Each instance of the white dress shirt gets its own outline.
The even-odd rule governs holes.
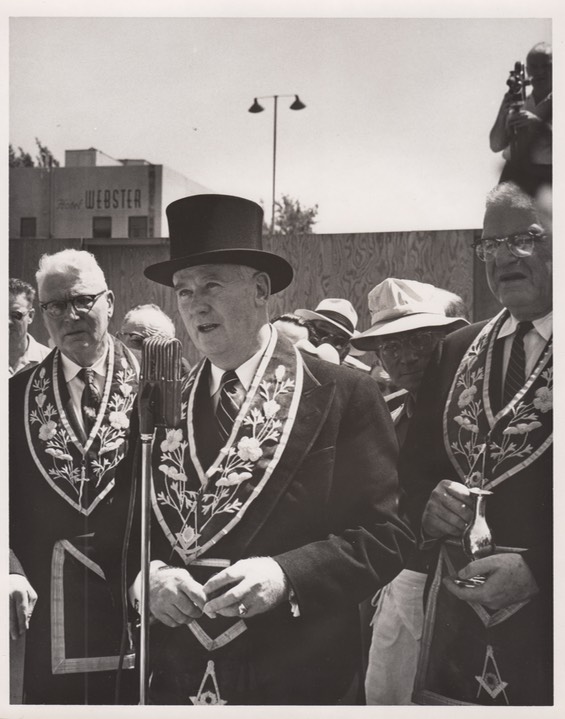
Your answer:
[[[77,364],[61,352],[61,359],[63,372],[69,393],[72,405],[75,411],[76,416],[83,429],[85,429],[82,418],[81,399],[85,384],[78,376],[83,367]],[[94,372],[94,381],[101,397],[103,396],[105,382],[107,371],[107,363],[109,346],[106,342],[106,347],[102,356],[90,367]]]

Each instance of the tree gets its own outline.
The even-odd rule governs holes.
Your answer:
[[[19,146],[17,154],[12,144],[9,144],[9,167],[32,167],[36,166],[42,168],[48,168],[61,166],[59,162],[53,155],[47,146],[43,145],[38,138],[34,138],[39,152],[35,160]]]
[[[55,158],[49,149],[44,144],[43,146],[36,136],[35,141],[39,151],[39,153],[36,159],[38,167],[57,167],[60,165],[59,161]]]
[[[300,201],[294,199],[287,195],[283,195],[281,201],[275,201],[275,212],[274,235],[298,235],[311,233],[318,211],[318,204],[311,208],[301,206]],[[270,232],[270,227],[265,226],[264,229],[267,233]]]
[[[34,163],[33,159],[30,154],[26,152],[20,147],[18,147],[18,152],[17,154],[13,147],[10,143],[9,148],[9,167],[33,167]]]

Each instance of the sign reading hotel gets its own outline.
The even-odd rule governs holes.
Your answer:
[[[81,199],[58,198],[55,203],[56,210],[108,210],[141,209],[141,190],[129,188],[115,188],[113,189],[88,189],[84,191],[84,195]]]

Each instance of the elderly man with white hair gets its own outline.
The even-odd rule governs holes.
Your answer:
[[[41,313],[56,349],[38,364],[12,378],[10,385],[10,545],[21,566],[11,563],[13,571],[23,572],[39,596],[26,637],[26,660],[24,678],[24,701],[28,703],[111,703],[120,637],[106,590],[103,573],[93,560],[89,543],[93,518],[101,516],[112,499],[116,469],[127,448],[130,416],[138,382],[138,363],[131,351],[108,334],[108,325],[114,309],[114,297],[94,256],[85,251],[65,250],[41,258],[36,276]],[[12,626],[13,632],[21,631],[21,626]]]

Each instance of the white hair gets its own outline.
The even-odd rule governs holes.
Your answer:
[[[70,249],[66,249],[53,254],[45,254],[40,258],[38,269],[35,276],[38,288],[40,288],[42,283],[48,275],[57,274],[77,274],[86,275],[96,282],[100,282],[101,289],[107,289],[107,284],[104,274],[95,257],[92,253],[82,250]]]
[[[140,314],[142,320],[150,316],[154,317],[160,328],[159,333],[170,338],[174,338],[176,333],[175,326],[172,320],[158,305],[151,303],[137,305],[130,309],[123,318],[122,327],[128,322],[130,322],[135,318],[140,322]]]

